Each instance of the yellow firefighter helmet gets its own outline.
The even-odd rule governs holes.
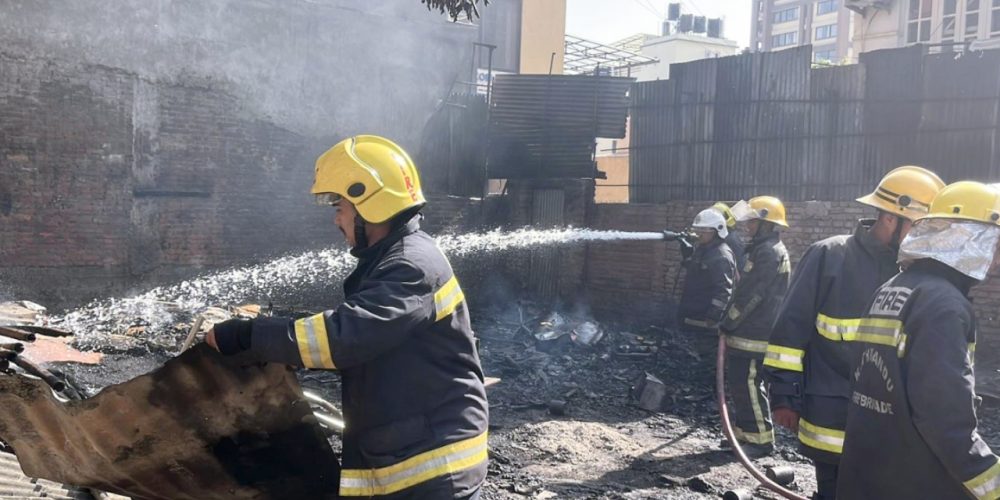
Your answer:
[[[770,196],[759,196],[750,199],[747,203],[752,210],[754,214],[747,219],[759,219],[768,221],[783,227],[789,227],[786,218],[786,211],[784,206],[780,199]]]
[[[725,219],[726,224],[727,228],[732,229],[736,226],[736,219],[730,208],[726,203],[722,202],[717,202],[711,207],[722,214]]]
[[[936,195],[946,184],[934,173],[919,166],[903,166],[892,170],[884,176],[874,192],[870,194],[857,199],[857,201],[886,212],[912,220],[916,219],[927,214],[931,203]]]
[[[939,218],[958,219],[974,221],[995,225],[1000,225],[1000,191],[991,186],[973,181],[960,181],[949,185],[942,189],[930,206],[930,213],[924,218]]]
[[[360,135],[343,140],[317,158],[314,183],[311,190],[319,202],[330,203],[342,198],[352,203],[361,217],[367,222],[376,224],[385,222],[409,209],[424,205],[426,201],[422,191],[418,171],[410,157],[400,146],[385,138],[372,135]]]

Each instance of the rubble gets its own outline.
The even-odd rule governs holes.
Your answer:
[[[542,498],[717,498],[725,492],[742,490],[760,498],[777,498],[761,488],[738,464],[730,450],[718,447],[721,435],[713,393],[711,360],[702,359],[692,347],[692,339],[667,328],[599,323],[584,313],[546,310],[526,301],[516,306],[473,311],[473,326],[481,342],[480,354],[490,385],[490,469],[483,496],[487,500]],[[205,333],[212,322],[236,315],[248,316],[275,309],[271,307],[223,306],[188,314],[174,310],[171,324],[157,328],[151,324],[137,337],[116,337],[99,349],[104,353],[99,365],[45,362],[57,375],[70,377],[86,396],[95,394],[105,387],[147,374],[175,356],[191,332]],[[814,487],[811,464],[797,453],[795,436],[780,430],[777,451],[774,455],[753,460],[761,469],[770,469],[794,491],[809,493]],[[301,387],[336,406],[317,403],[325,415],[320,422],[330,439],[333,451],[338,449],[340,378],[335,372],[298,371]],[[988,442],[1000,443],[1000,418],[988,412],[981,418],[981,429]],[[312,310],[278,310],[277,315],[307,316]],[[985,359],[980,366],[988,372],[996,363]],[[71,342],[64,338],[44,338],[45,342]]]
[[[29,301],[10,301],[0,303],[0,324],[28,324],[35,323],[46,311],[45,307]]]
[[[0,413],[0,435],[11,446],[26,475],[147,499],[200,498],[323,498],[335,491],[337,467],[334,454],[319,428],[293,374],[283,366],[255,363],[243,356],[223,357],[204,344],[167,363],[154,373],[108,388],[88,400],[63,402],[52,397],[49,386],[24,377],[0,376],[0,405],[10,410]]]

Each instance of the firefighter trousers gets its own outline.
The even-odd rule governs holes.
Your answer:
[[[727,357],[726,380],[732,405],[731,417],[734,427],[733,431],[740,442],[749,444],[764,445],[773,443],[774,436],[769,403],[762,381],[762,360],[755,357],[735,355],[731,350]]]

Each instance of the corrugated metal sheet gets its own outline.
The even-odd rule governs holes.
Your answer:
[[[6,453],[0,453],[0,498],[34,499],[75,500],[93,500],[93,495],[79,488],[60,484],[55,482],[30,478],[21,473],[20,465],[13,455]]]
[[[553,299],[558,296],[559,288],[559,249],[554,247],[532,250],[530,258],[530,286],[537,296],[543,299]],[[533,191],[532,208],[532,227],[546,228],[551,227],[562,227],[565,223],[565,190],[559,189],[537,189]]]
[[[302,394],[294,374],[285,366],[252,364],[245,358],[225,358],[203,344],[168,362],[164,367],[152,373],[106,389],[88,400],[60,403],[42,382],[17,376],[0,376],[0,437],[12,447],[28,476],[112,492],[141,499],[286,498],[322,498],[335,494],[340,469]]]
[[[864,125],[866,137],[863,163],[870,175],[867,179],[872,186],[881,175],[894,166],[906,164],[922,164],[921,158],[916,154],[916,135],[920,122],[921,110],[919,104],[922,97],[921,86],[925,49],[919,45],[902,49],[879,51],[862,54],[860,59],[866,68],[866,79]]]
[[[593,158],[594,141],[597,137],[616,138],[624,137],[628,105],[628,90],[634,79],[626,78],[577,75],[498,75],[493,88],[491,107],[491,132],[488,171],[490,178],[593,178],[597,173]]]
[[[917,138],[917,153],[928,166],[951,178],[968,178],[994,182],[998,175],[995,140],[1000,87],[1000,51],[987,51],[958,57],[953,54],[930,54],[924,60],[922,113]],[[960,161],[947,155],[962,151]]]
[[[761,193],[773,194],[791,201],[816,199],[849,200],[869,191],[884,173],[901,164],[920,164],[938,171],[947,181],[962,178],[994,180],[1000,177],[1000,50],[979,53],[927,55],[920,46],[862,54],[862,64],[812,69],[809,46],[776,52],[748,54],[673,66],[671,80],[641,83],[634,85],[630,153],[630,201],[640,203],[684,199],[738,199]]]

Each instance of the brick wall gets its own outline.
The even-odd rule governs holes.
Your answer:
[[[150,81],[123,71],[99,66],[39,60],[0,54],[0,299],[11,297],[34,300],[50,306],[69,305],[100,296],[123,293],[213,269],[341,241],[330,212],[314,204],[307,191],[312,181],[314,159],[334,140],[301,136],[246,112],[225,86],[197,80]],[[478,203],[464,198],[432,197],[426,224],[431,229],[477,224]]]
[[[609,319],[624,319],[656,324],[670,324],[680,292],[679,285],[684,273],[678,271],[681,258],[677,243],[653,242],[588,243],[586,251],[586,280],[584,286],[587,302],[597,316]],[[855,202],[797,202],[787,204],[790,228],[782,235],[794,266],[811,243],[830,236],[852,232],[858,218],[871,217],[873,212]],[[657,231],[665,228],[680,229],[688,226],[697,212],[713,204],[707,201],[659,204],[595,205],[589,226],[593,228],[635,231]],[[1000,329],[997,313],[1000,308],[1000,279],[993,277],[976,288],[972,295],[979,320],[984,330]]]

